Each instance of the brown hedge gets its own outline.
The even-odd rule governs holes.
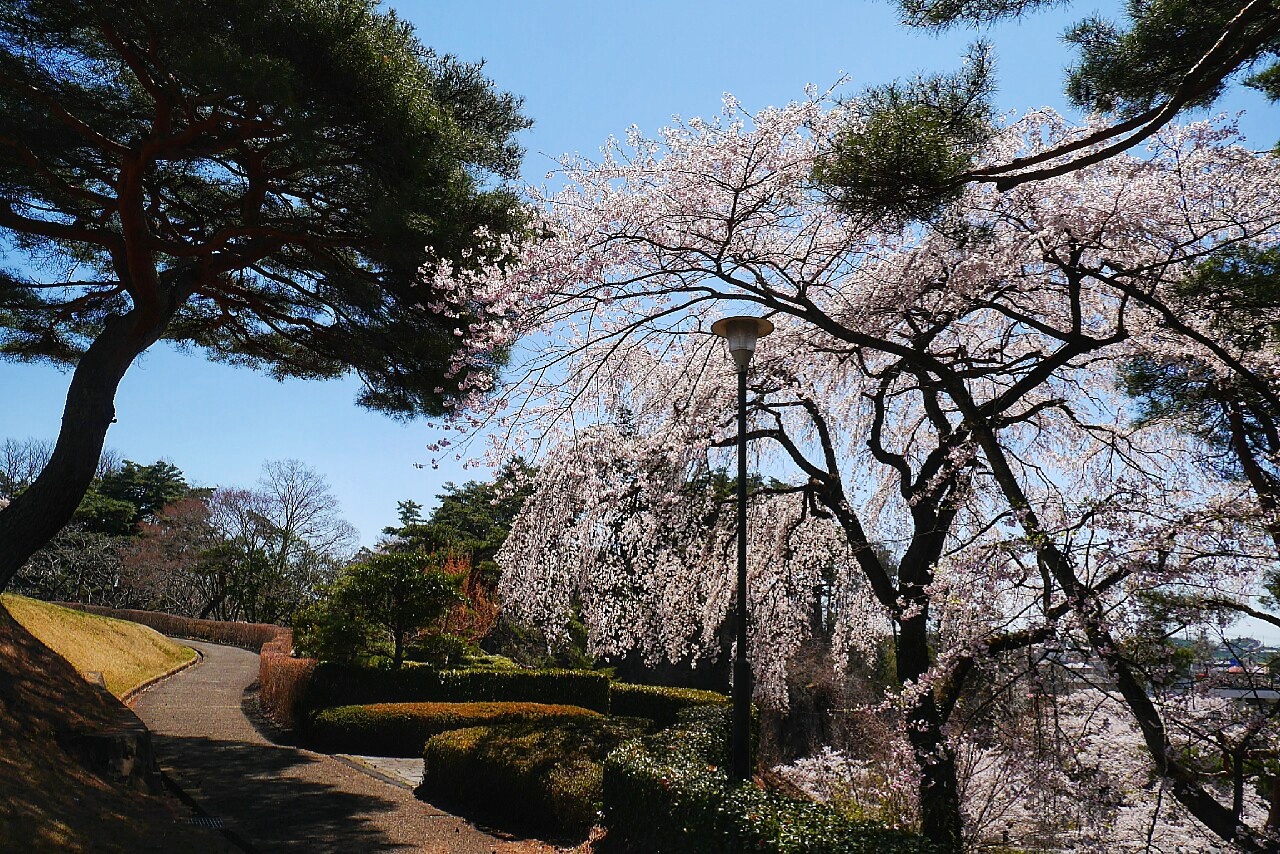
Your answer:
[[[313,658],[297,658],[292,655],[293,635],[291,630],[280,628],[273,639],[261,647],[260,654],[259,683],[260,687],[259,696],[263,710],[281,725],[292,728],[298,725],[302,713],[301,703],[318,662]]]
[[[306,730],[308,744],[324,751],[371,755],[412,757],[421,755],[426,741],[435,735],[452,730],[471,727],[521,723],[551,726],[568,721],[602,718],[598,712],[571,705],[524,702],[421,702],[342,706],[323,709],[309,719]]]
[[[73,603],[57,603],[66,607],[73,608],[96,614],[134,622],[151,627],[167,635],[206,641],[213,643],[240,647],[257,653],[264,644],[275,639],[278,632],[288,631],[277,625],[200,619],[159,612],[130,609],[119,609]]]

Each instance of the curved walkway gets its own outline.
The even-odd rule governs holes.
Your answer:
[[[203,654],[203,661],[140,693],[132,703],[135,711],[152,731],[157,754],[165,773],[248,850],[259,852],[345,852],[422,851],[444,854],[511,854],[555,850],[536,841],[507,841],[483,832],[467,822],[416,799],[410,790],[378,779],[323,754],[273,744],[256,730],[241,708],[244,692],[258,677],[258,655],[240,649],[183,640]]]

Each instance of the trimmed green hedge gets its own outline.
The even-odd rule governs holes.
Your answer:
[[[370,669],[323,663],[314,671],[303,701],[304,707],[313,711],[329,707],[381,703],[430,702],[526,702],[571,705],[606,713],[609,708],[609,679],[603,674],[591,671],[557,670],[497,670],[491,669],[438,671],[425,667],[407,667],[397,670]]]
[[[613,682],[610,687],[610,713],[616,715],[651,719],[659,727],[667,727],[676,723],[679,713],[688,708],[708,706],[728,706],[731,698],[715,692],[684,688],[675,688]]]
[[[583,836],[598,818],[604,758],[618,745],[645,732],[643,721],[603,718],[583,719],[547,726],[539,724],[515,724],[454,730],[430,738],[424,748],[424,779],[419,791],[432,801],[516,830],[529,830]]]
[[[682,723],[647,738],[629,741],[610,754],[605,764],[602,785],[604,823],[611,839],[628,844],[632,850],[668,854],[733,854],[744,851],[767,851],[785,854],[913,854],[933,850],[920,836],[873,823],[852,821],[826,805],[792,799],[748,785],[731,786],[726,773],[728,718],[726,711],[699,709],[681,714]]]
[[[445,634],[437,634],[416,640],[405,649],[405,662],[414,666],[427,666],[439,670],[455,669],[460,670],[484,669],[489,670],[520,670],[520,666],[507,657],[484,652],[476,645],[454,636]]]
[[[312,717],[308,734],[308,743],[323,751],[385,756],[420,757],[427,739],[446,731],[471,727],[518,723],[536,723],[545,727],[571,720],[602,717],[599,713],[575,706],[512,702],[476,702],[472,703],[400,703],[334,707],[322,710]]]

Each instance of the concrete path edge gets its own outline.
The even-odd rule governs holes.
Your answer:
[[[127,691],[119,700],[124,704],[131,707],[134,699],[145,690],[183,671],[200,663],[204,656],[199,650],[189,647],[195,654],[193,658],[143,682]]]

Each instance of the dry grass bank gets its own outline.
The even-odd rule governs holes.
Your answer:
[[[38,641],[0,606],[0,851],[47,852],[233,852],[221,835],[190,827],[185,808],[170,798],[151,796],[107,781],[88,771],[76,746],[82,734],[109,731],[133,714],[103,690],[85,681],[69,663]]]
[[[82,674],[101,672],[108,690],[118,698],[141,684],[195,658],[196,652],[171,641],[154,630],[138,624],[90,614],[11,594],[3,594],[0,603],[18,623],[42,643],[67,661]]]

